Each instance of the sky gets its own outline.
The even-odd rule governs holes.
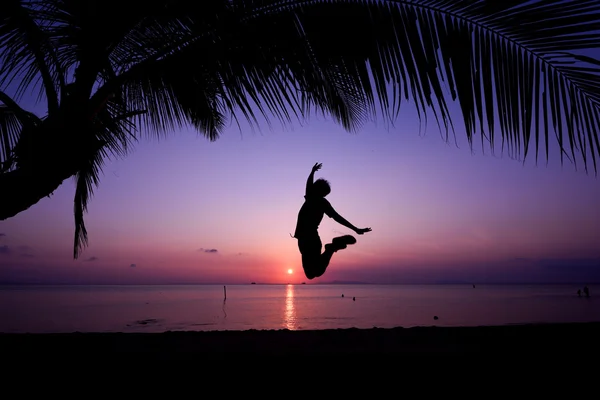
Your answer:
[[[108,161],[85,217],[90,243],[78,260],[73,260],[73,180],[68,180],[50,197],[16,216],[0,223],[0,283],[73,284],[155,284],[321,283],[339,281],[378,283],[585,283],[600,282],[600,179],[567,161],[562,166],[555,150],[548,164],[543,156],[536,166],[534,157],[528,157],[525,163],[482,149],[479,141],[471,151],[460,126],[456,138],[446,142],[434,122],[421,127],[417,113],[409,106],[404,109],[393,128],[371,122],[356,133],[347,132],[328,118],[315,117],[290,129],[262,125],[260,131],[232,124],[215,143],[186,128],[162,139],[142,137],[127,158]],[[328,179],[333,189],[327,199],[341,215],[359,228],[371,227],[373,231],[357,237],[357,243],[335,254],[325,275],[308,282],[303,273],[296,240],[291,237],[303,199],[306,179],[316,161],[324,165],[315,177]],[[325,216],[319,230],[324,244],[337,235],[354,233]]]

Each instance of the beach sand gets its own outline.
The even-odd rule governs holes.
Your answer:
[[[551,353],[555,356],[560,353],[590,354],[599,352],[600,323],[581,323],[577,324],[553,324],[476,327],[424,327],[381,329],[344,329],[308,331],[268,330],[146,333],[77,333],[55,334],[0,334],[1,355],[4,361],[14,359],[34,361],[38,359],[95,360],[109,357],[113,362],[120,359],[127,360],[133,357],[167,360],[198,359],[198,356],[220,355],[227,353],[266,355],[309,355],[328,354],[332,355],[381,354],[482,353],[515,354],[521,357],[528,354]]]

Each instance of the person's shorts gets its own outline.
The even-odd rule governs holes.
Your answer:
[[[308,259],[313,258],[319,258],[321,254],[322,247],[322,243],[317,231],[315,233],[304,235],[298,238],[298,247],[303,257]]]

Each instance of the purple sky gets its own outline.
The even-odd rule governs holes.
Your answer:
[[[358,227],[372,227],[373,231],[357,238],[359,243],[335,254],[326,275],[311,282],[345,280],[379,283],[426,283],[461,281],[480,283],[505,282],[600,282],[600,179],[566,162],[562,169],[556,151],[547,167],[544,157],[537,167],[533,156],[524,164],[500,155],[482,154],[480,142],[471,153],[461,128],[457,129],[458,144],[444,142],[433,120],[420,136],[418,116],[408,104],[393,129],[369,124],[356,134],[349,134],[328,119],[313,117],[307,124],[283,131],[278,125],[255,132],[232,125],[218,141],[210,142],[191,131],[177,132],[165,139],[142,139],[127,159],[108,161],[86,217],[90,243],[79,260],[72,260],[74,183],[67,181],[54,194],[14,218],[0,222],[0,282],[47,283],[192,283],[305,282],[296,241],[288,234],[294,231],[297,213],[302,204],[306,178],[315,162],[324,163],[316,177],[328,178],[333,188],[328,198],[338,212]],[[324,242],[349,230],[325,217],[319,231]]]

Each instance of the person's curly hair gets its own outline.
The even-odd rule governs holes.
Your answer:
[[[330,183],[326,180],[321,178],[321,179],[316,180],[313,184],[312,190],[313,194],[317,196],[324,197],[328,195],[331,191]]]

